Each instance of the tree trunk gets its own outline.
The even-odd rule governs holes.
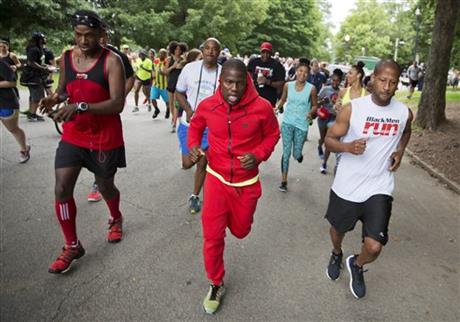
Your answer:
[[[424,84],[416,118],[416,124],[425,129],[430,129],[435,130],[442,122],[446,120],[445,111],[445,95],[447,83],[447,77],[450,61],[450,57],[455,33],[455,29],[459,14],[460,6],[460,0],[437,0],[435,19],[435,23],[432,35],[432,41],[427,63],[427,68],[424,80]]]

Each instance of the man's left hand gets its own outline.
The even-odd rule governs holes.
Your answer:
[[[390,157],[391,164],[388,170],[393,172],[396,171],[399,167],[401,163],[402,157],[402,153],[397,151],[395,152],[393,152]]]
[[[54,113],[50,115],[53,120],[59,122],[65,122],[70,120],[76,113],[76,105],[74,104],[69,104],[64,106],[58,110]]]
[[[254,154],[250,153],[248,153],[242,156],[238,156],[237,159],[239,159],[242,167],[243,168],[247,170],[250,170],[256,167],[257,165],[257,160]]]

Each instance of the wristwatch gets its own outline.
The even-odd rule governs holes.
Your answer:
[[[84,102],[81,102],[77,104],[76,112],[79,113],[86,112],[88,110],[89,106],[88,104]]]

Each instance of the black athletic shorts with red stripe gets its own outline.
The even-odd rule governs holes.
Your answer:
[[[391,215],[393,196],[380,194],[374,195],[365,201],[360,203],[348,201],[337,196],[331,188],[329,203],[325,217],[338,233],[344,233],[353,230],[358,220],[362,221],[362,237],[369,237],[379,242],[384,246],[388,241],[388,226]]]
[[[108,179],[115,175],[117,168],[122,168],[126,167],[125,151],[124,146],[115,149],[102,151],[100,150],[92,150],[84,148],[68,143],[64,141],[60,141],[56,151],[55,162],[55,169],[80,166],[86,168],[97,176]]]

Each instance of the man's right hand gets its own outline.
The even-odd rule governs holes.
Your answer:
[[[200,160],[203,155],[205,155],[205,154],[201,149],[199,146],[195,146],[189,150],[189,157],[191,161],[191,162],[196,163]]]
[[[348,143],[348,147],[347,152],[351,153],[355,155],[359,155],[363,154],[366,148],[366,139],[358,139]]]
[[[43,113],[48,113],[52,108],[54,106],[59,103],[58,95],[56,93],[54,94],[46,97],[40,100],[38,106],[40,112]]]

